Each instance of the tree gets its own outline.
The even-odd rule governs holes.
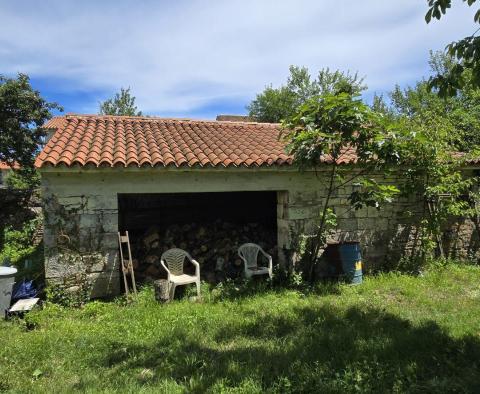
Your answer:
[[[397,86],[390,94],[390,104],[379,98],[374,101],[374,107],[395,121],[404,123],[406,132],[396,137],[397,150],[402,163],[399,167],[399,175],[404,179],[400,188],[405,195],[414,194],[424,202],[423,218],[420,222],[421,240],[420,256],[423,261],[435,251],[442,257],[446,257],[443,250],[442,231],[452,217],[469,216],[473,218],[475,224],[480,224],[475,216],[474,205],[472,189],[473,184],[472,179],[463,176],[461,168],[466,156],[454,154],[459,151],[472,155],[476,153],[480,144],[480,90],[471,83],[471,70],[465,70],[465,85],[456,96],[440,97],[429,89],[429,82],[425,80],[418,81],[415,86],[402,89]],[[430,63],[431,70],[439,75],[446,75],[458,64],[457,60],[447,54],[431,52]]]
[[[414,86],[401,89],[398,85],[390,94],[390,105],[378,97],[374,101],[373,108],[390,116],[406,117],[416,128],[420,126],[429,130],[430,135],[435,132],[435,139],[448,139],[448,143],[451,149],[457,151],[468,152],[480,145],[480,89],[473,86],[470,69],[464,72],[464,86],[455,96],[442,98],[429,89],[429,82],[424,79],[418,82]],[[454,58],[441,52],[431,53],[429,62],[432,73],[443,76],[449,73],[458,63]]]
[[[326,244],[327,232],[335,223],[336,217],[330,206],[331,197],[338,188],[353,183],[357,186],[348,199],[353,209],[358,209],[368,206],[379,208],[386,202],[390,202],[399,191],[395,186],[378,184],[371,175],[382,171],[392,164],[398,162],[394,134],[395,128],[386,124],[383,117],[375,112],[356,96],[346,92],[337,93],[327,93],[307,99],[292,116],[283,122],[284,131],[282,137],[287,143],[287,151],[294,156],[294,162],[300,170],[314,169],[321,165],[325,166],[325,159],[330,163],[326,165],[327,179],[318,178],[326,192],[322,208],[319,214],[319,222],[315,234],[311,236],[305,261],[307,266],[309,279],[313,281],[313,275],[319,252]],[[349,168],[343,170],[338,161],[347,151],[355,151],[357,158],[357,170]],[[342,173],[348,172],[347,177]]]
[[[429,88],[438,89],[439,95],[443,97],[456,95],[465,85],[464,70],[471,70],[471,83],[476,88],[480,87],[480,38],[476,34],[480,31],[480,27],[473,34],[458,41],[454,41],[447,46],[446,52],[457,59],[458,63],[446,73],[438,74],[431,77],[429,81]],[[425,16],[426,23],[430,23],[433,18],[439,20],[444,15],[451,6],[452,0],[428,0],[428,4],[429,8]],[[480,8],[475,13],[473,19],[475,23],[480,23]],[[463,0],[468,6],[472,6],[477,0]]]
[[[29,77],[24,74],[18,74],[17,78],[8,78],[0,75],[0,160],[8,163],[11,165],[16,162],[26,171],[34,169],[34,159],[45,134],[41,127],[52,116],[49,110],[56,109],[63,110],[55,103],[50,103],[41,97],[39,92],[33,89],[30,84]]]
[[[357,73],[353,74],[342,72],[337,70],[332,72],[327,68],[320,70],[316,79],[312,79],[308,69],[304,67],[290,66],[289,70],[290,74],[285,85],[275,88],[268,86],[246,107],[249,112],[249,116],[261,122],[272,122],[277,123],[293,115],[300,105],[309,99],[322,94],[346,92],[353,95],[358,94],[367,88],[363,83],[363,78],[359,77]]]
[[[113,98],[108,99],[100,104],[99,113],[103,115],[112,115],[135,116],[141,116],[142,112],[138,110],[135,104],[136,97],[132,96],[130,92],[130,88],[124,89],[122,87],[120,92],[115,94]]]

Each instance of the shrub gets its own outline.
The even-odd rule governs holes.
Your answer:
[[[12,189],[27,190],[32,190],[37,188],[40,184],[40,177],[38,172],[33,170],[21,170],[19,171],[14,171],[6,178],[6,182],[7,187]]]
[[[4,231],[3,239],[1,243],[2,248],[0,251],[0,263],[6,261],[11,263],[17,265],[30,256],[36,251],[37,246],[33,244],[33,239],[36,230],[41,223],[42,219],[41,217],[37,217],[24,223],[23,227],[19,230],[15,230],[12,226],[7,226]]]

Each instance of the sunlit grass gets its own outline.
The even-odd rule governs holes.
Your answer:
[[[127,305],[121,299],[111,303],[93,302],[80,309],[65,309],[52,305],[30,315],[25,322],[4,322],[0,324],[0,389],[22,392],[249,392],[450,392],[480,392],[480,267],[454,265],[429,271],[421,277],[387,274],[369,278],[361,286],[335,285],[321,286],[314,292],[257,287],[204,291],[203,303],[190,302],[188,297],[167,305],[155,303],[152,288],[143,289],[137,302]]]

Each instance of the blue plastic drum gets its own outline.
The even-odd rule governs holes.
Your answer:
[[[349,283],[356,284],[361,284],[363,279],[362,266],[362,262],[360,246],[359,242],[345,242],[340,244],[339,248],[343,271],[346,279]]]

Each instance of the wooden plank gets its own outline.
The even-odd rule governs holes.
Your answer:
[[[23,299],[19,300],[10,308],[9,313],[16,312],[22,312],[29,311],[38,303],[39,299],[40,298],[31,298],[29,299]]]

